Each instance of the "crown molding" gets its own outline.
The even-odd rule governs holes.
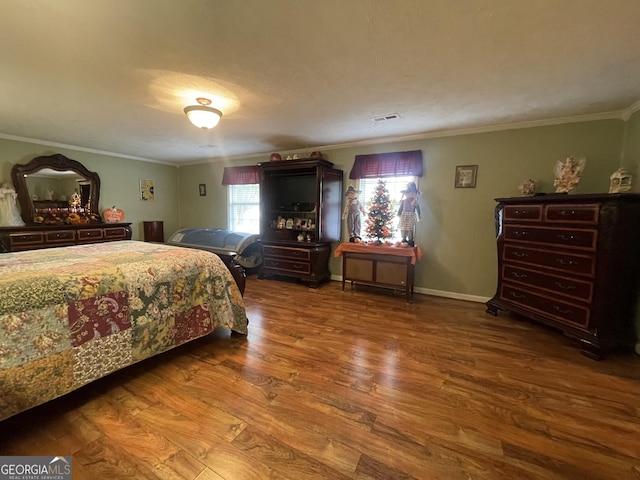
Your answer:
[[[162,164],[172,166],[176,166],[176,164],[147,158],[134,156],[84,147],[32,138],[10,135],[0,133],[0,138],[10,140],[28,143],[59,148],[64,148],[70,150],[98,154],[113,157]]]
[[[635,103],[623,111],[621,116],[624,121],[628,121],[631,116],[636,112],[640,110],[640,100]]]
[[[390,143],[414,141],[436,138],[496,132],[501,131],[549,126],[581,122],[616,119],[626,121],[624,117],[626,112],[635,106],[640,110],[640,101],[629,109],[622,111],[615,111],[593,114],[579,115],[505,124],[497,124],[485,126],[465,128],[453,128],[402,136],[379,137],[360,141],[316,146],[307,146],[304,150],[315,150],[326,151]],[[271,152],[262,152],[257,154],[232,156],[223,158],[213,158],[208,161],[201,161],[188,164],[184,163],[180,166],[194,165],[222,161],[245,160],[255,158],[268,158]],[[291,154],[301,154],[301,149],[279,152],[284,156]]]
[[[624,110],[582,115],[552,118],[539,120],[465,128],[456,128],[439,130],[410,135],[381,137],[359,141],[316,146],[307,146],[304,150],[315,150],[326,151],[390,143],[415,141],[436,138],[496,132],[510,130],[541,127],[582,122],[617,119],[627,122],[632,114],[640,109],[640,100]],[[238,160],[244,160],[256,158],[268,159],[271,152],[263,152],[246,155],[238,155],[226,157],[215,157],[205,160],[183,163],[165,162],[147,158],[128,155],[95,149],[24,137],[0,134],[0,138],[19,141],[104,155],[114,157],[155,163],[178,167]],[[279,152],[284,156],[302,153],[300,149]]]

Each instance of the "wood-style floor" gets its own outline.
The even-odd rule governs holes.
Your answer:
[[[250,324],[248,337],[230,335],[226,329],[119,372],[64,397],[0,423],[0,455],[73,455],[74,479],[292,479],[640,479],[640,356],[615,355],[600,363],[581,356],[574,342],[551,329],[503,314],[496,318],[486,314],[482,304],[418,295],[411,305],[392,291],[358,288],[341,292],[341,283],[333,282],[316,289],[277,280],[248,279],[245,296]]]

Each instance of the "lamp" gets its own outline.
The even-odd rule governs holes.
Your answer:
[[[215,108],[208,106],[211,104],[211,100],[201,97],[195,98],[199,105],[192,105],[184,108],[184,112],[188,118],[195,126],[204,130],[212,129],[218,124],[222,116],[222,112]]]

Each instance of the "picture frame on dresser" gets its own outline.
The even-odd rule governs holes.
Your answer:
[[[455,175],[455,180],[454,184],[455,188],[475,188],[476,186],[477,173],[478,165],[462,165],[456,166]]]

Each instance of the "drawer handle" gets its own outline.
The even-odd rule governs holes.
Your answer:
[[[519,237],[523,237],[528,235],[529,233],[526,231],[515,231],[513,232],[514,236]]]
[[[575,240],[579,238],[580,237],[573,235],[569,235],[559,234],[555,236],[561,240]]]
[[[556,258],[555,261],[561,265],[568,266],[574,266],[579,264],[579,262],[577,261],[571,260],[567,260],[560,258]]]
[[[524,252],[521,252],[515,251],[511,253],[513,254],[512,255],[519,258],[523,258],[528,257],[528,254]]]
[[[527,278],[527,274],[515,272],[511,272],[511,275],[515,278],[521,279],[526,278]]]
[[[576,214],[576,211],[574,210],[561,210],[559,213],[560,215],[565,216],[572,216]]]
[[[515,210],[514,213],[516,215],[521,215],[519,216],[527,215],[528,211],[526,210]]]
[[[570,309],[568,309],[562,308],[558,306],[554,306],[553,309],[559,313],[564,314],[569,314],[574,312]]]
[[[566,290],[575,290],[575,285],[562,283],[563,282],[554,282],[554,286],[555,285],[559,288]]]
[[[510,296],[517,299],[522,299],[526,298],[526,295],[520,294],[518,294],[514,292],[510,292]]]

